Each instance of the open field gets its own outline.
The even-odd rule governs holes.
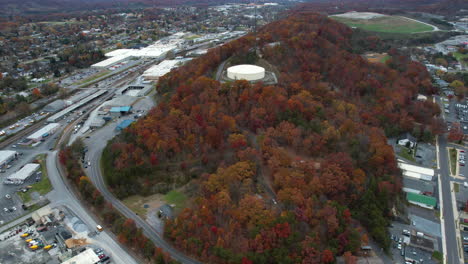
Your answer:
[[[139,195],[135,195],[125,198],[127,199],[122,200],[122,202],[134,212],[142,216],[146,216],[149,211],[154,210],[158,208],[162,205],[164,204],[161,194],[155,194],[150,196],[144,197]]]
[[[453,54],[453,58],[454,57],[462,64],[467,64],[468,66],[468,62],[466,62],[463,60],[468,59],[468,52],[467,54],[463,54],[459,52],[454,52]]]
[[[415,160],[415,159],[412,154],[408,153],[409,151],[409,149],[405,147],[401,147],[399,153],[398,151],[398,155],[406,159],[414,162]]]
[[[338,16],[332,16],[330,17],[340,22],[352,27],[356,27],[364,30],[376,32],[399,33],[415,33],[433,31],[434,28],[430,26],[423,23],[412,20],[404,17],[396,16],[384,16],[374,17],[370,19],[366,19],[354,18]]]
[[[185,207],[185,203],[187,199],[187,197],[182,193],[175,190],[173,190],[169,192],[164,196],[164,198],[168,204],[175,204],[176,208],[180,209]]]

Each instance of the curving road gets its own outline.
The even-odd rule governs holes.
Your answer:
[[[90,213],[86,210],[73,194],[73,193],[69,188],[66,181],[61,176],[61,172],[59,171],[58,160],[57,161],[58,156],[56,151],[48,153],[46,164],[49,178],[54,188],[51,192],[46,195],[49,200],[51,201],[50,206],[54,207],[57,206],[65,206],[71,210],[79,218],[91,228],[95,227],[97,223],[94,218],[92,218]],[[107,252],[111,252],[113,261],[119,264],[137,264],[133,257],[129,255],[126,251],[122,249],[118,243],[106,232],[102,232],[90,239],[92,243],[104,248]]]
[[[85,171],[87,175],[95,185],[96,187],[101,193],[107,202],[109,202],[126,217],[134,220],[138,227],[142,228],[143,232],[155,245],[163,250],[167,253],[174,259],[182,263],[201,263],[187,256],[173,247],[163,239],[159,233],[157,233],[155,229],[139,216],[137,215],[127,207],[108,190],[103,178],[100,167],[100,160],[103,150],[107,144],[108,140],[112,139],[115,135],[115,128],[118,122],[113,122],[96,131],[91,135],[89,139],[84,139],[85,144],[88,146],[88,150],[86,160],[89,160],[91,164]]]

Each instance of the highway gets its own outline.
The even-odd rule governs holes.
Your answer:
[[[104,148],[107,144],[108,140],[112,139],[115,135],[115,128],[117,123],[112,123],[93,133],[90,139],[86,139],[84,140],[88,148],[87,157],[91,162],[91,166],[86,171],[88,176],[107,201],[111,203],[115,208],[128,218],[133,219],[138,227],[142,228],[145,235],[154,242],[156,246],[162,249],[167,253],[171,255],[172,258],[182,263],[202,263],[186,256],[181,252],[174,248],[161,237],[159,233],[143,219],[128,208],[108,190],[102,176],[100,166],[100,159]]]

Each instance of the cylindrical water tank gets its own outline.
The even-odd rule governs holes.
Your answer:
[[[249,81],[253,81],[263,79],[265,76],[265,68],[254,65],[242,64],[243,65],[238,65],[230,67],[227,70],[227,77],[234,80],[239,80],[243,79]]]

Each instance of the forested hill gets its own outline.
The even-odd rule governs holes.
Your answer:
[[[166,224],[165,235],[175,246],[207,263],[332,263],[337,256],[345,255],[349,260],[371,236],[386,249],[390,242],[386,227],[392,214],[392,207],[401,196],[401,177],[392,148],[388,145],[386,135],[395,135],[411,130],[415,135],[429,139],[440,127],[438,107],[432,103],[414,100],[418,93],[430,94],[434,92],[429,75],[423,66],[393,51],[387,64],[371,64],[357,54],[352,53],[352,30],[344,25],[314,13],[295,13],[284,19],[267,25],[260,29],[258,34],[261,57],[277,68],[279,84],[270,86],[239,81],[222,84],[212,79],[218,65],[228,58],[241,62],[252,60],[253,36],[247,36],[210,50],[207,54],[172,72],[161,79],[157,88],[166,98],[144,118],[129,128],[104,151],[104,162],[107,181],[118,196],[123,197],[137,193],[146,195],[186,184],[191,198],[187,208]],[[378,39],[370,38],[358,42],[370,47],[378,45]]]

